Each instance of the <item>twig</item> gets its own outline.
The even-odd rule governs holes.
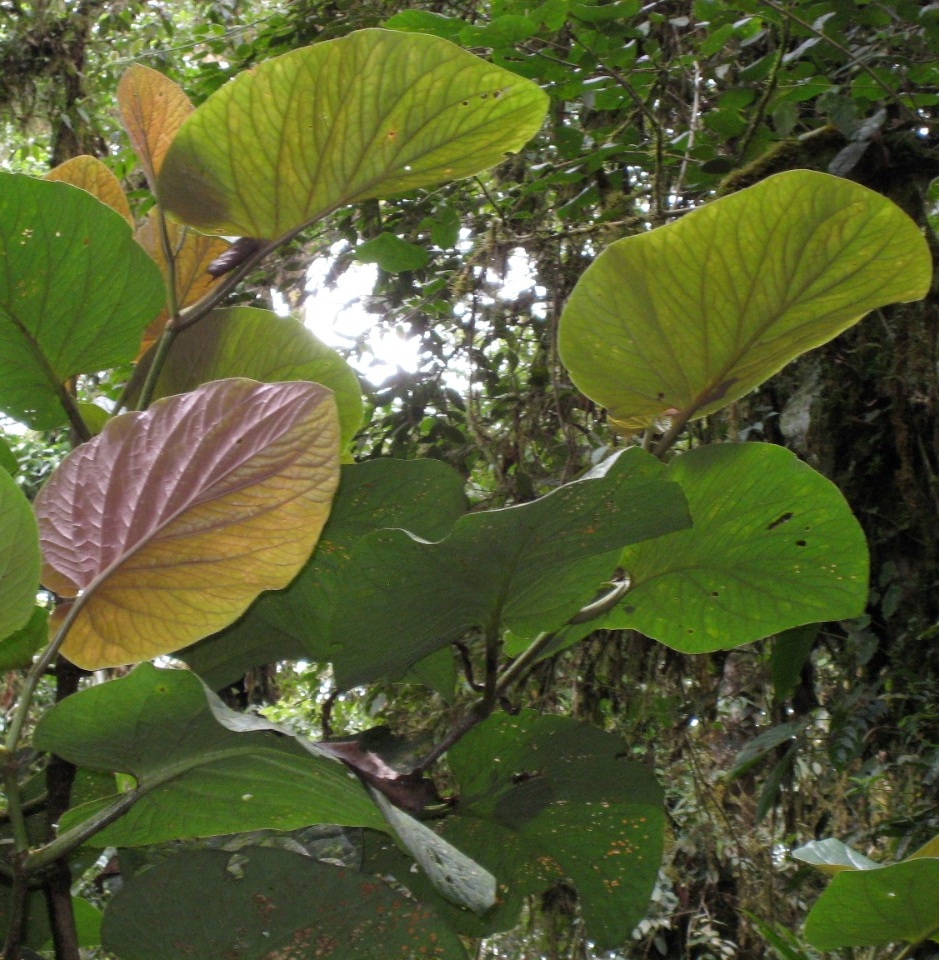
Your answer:
[[[783,64],[786,48],[790,35],[790,21],[787,17],[781,25],[781,34],[777,51],[768,79],[756,108],[751,115],[747,127],[739,144],[737,152],[740,157],[744,158],[760,124],[763,120],[767,109],[778,84],[779,73]]]
[[[321,725],[323,737],[328,740],[333,734],[333,729],[331,723],[331,716],[333,707],[341,692],[337,689],[330,693],[323,705],[321,713]]]
[[[888,86],[873,69],[852,53],[849,48],[800,17],[775,0],[760,0],[764,4],[803,28],[844,55],[848,59],[847,67],[856,66],[863,71],[885,92],[889,99],[897,104],[905,120],[909,122],[919,122],[918,118],[897,93]]]
[[[483,695],[447,734],[413,769],[413,773],[422,774],[470,730],[490,715],[499,699],[508,688],[528,673],[543,651],[556,637],[556,632],[543,632],[507,667],[499,674],[498,669],[498,657],[501,645],[496,624],[487,629],[486,680]],[[601,616],[613,608],[629,589],[630,581],[625,579],[616,582],[611,590],[573,615],[565,625],[571,625],[588,622]]]

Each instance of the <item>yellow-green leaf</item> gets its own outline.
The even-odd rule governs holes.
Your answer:
[[[753,389],[796,356],[833,338],[877,306],[924,297],[931,278],[931,257],[919,227],[891,201],[855,183],[821,173],[800,170],[779,174],[736,194],[714,202],[662,228],[618,241],[605,250],[584,274],[569,299],[560,324],[559,349],[575,383],[590,398],[606,407],[620,429],[638,430],[665,416],[694,419],[719,409]]]
[[[250,307],[237,307],[213,312],[179,334],[172,345],[154,392],[156,398],[189,391],[208,381],[233,377],[245,377],[266,382],[308,380],[322,384],[334,393],[341,424],[341,442],[344,450],[361,425],[363,412],[361,390],[356,374],[337,352],[320,341],[297,319]],[[150,368],[152,356],[143,357],[135,374],[135,382],[140,383]]]
[[[534,83],[484,61],[443,39],[371,28],[274,58],[240,75],[209,98],[183,125],[167,154],[158,181],[158,192],[167,209],[181,220],[206,232],[273,239],[283,236],[345,204],[473,175],[501,161],[506,153],[517,150],[539,129],[547,107],[547,97]]]
[[[81,605],[62,652],[82,668],[93,669],[147,659],[174,651],[233,622],[262,590],[284,588],[310,555],[329,512],[339,473],[338,421],[331,392],[316,384],[297,382],[266,384],[239,379],[210,382],[194,392],[157,401],[146,411],[112,418],[99,436],[75,450],[56,471],[35,501],[44,561],[42,583],[52,591]]]
[[[117,178],[101,160],[91,156],[79,156],[68,160],[48,172],[43,179],[65,182],[85,190],[116,211],[133,227],[134,223],[127,198]]]

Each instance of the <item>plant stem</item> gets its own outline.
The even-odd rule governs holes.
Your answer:
[[[742,137],[736,151],[741,158],[745,157],[752,141],[764,117],[769,104],[778,84],[779,73],[783,64],[786,50],[790,35],[790,19],[785,17],[781,25],[781,34],[776,55],[762,95]]]
[[[93,836],[118,819],[134,805],[139,798],[139,791],[134,789],[122,794],[78,825],[63,833],[48,843],[31,851],[25,859],[25,873],[32,874],[41,871],[79,847]]]
[[[171,346],[176,337],[179,320],[179,309],[176,285],[176,253],[171,244],[165,217],[161,208],[157,206],[160,239],[165,265],[166,304],[169,317],[160,338],[137,403],[137,410],[144,410],[149,406],[155,387],[166,361]]]
[[[652,452],[657,458],[662,459],[667,452],[674,444],[686,426],[696,408],[697,407],[693,406],[687,410],[675,415],[668,429],[655,446]]]
[[[526,675],[538,660],[540,655],[556,636],[556,632],[543,632],[499,674],[498,669],[498,655],[502,646],[496,624],[487,631],[486,650],[486,677],[483,695],[469,711],[427,755],[413,768],[412,773],[422,774],[441,757],[472,728],[491,714],[499,697],[511,686]],[[630,584],[629,580],[617,580],[611,590],[573,615],[565,625],[584,623],[597,618],[609,611],[628,591]]]
[[[3,953],[4,960],[19,960],[26,919],[26,904],[28,893],[26,875],[18,872],[15,878],[10,896],[8,924]]]
[[[73,602],[54,638],[27,674],[19,700],[13,714],[2,752],[4,763],[4,781],[7,797],[7,809],[14,837],[13,887],[8,918],[8,932],[4,956],[8,960],[18,957],[23,925],[25,918],[27,881],[34,869],[30,863],[28,854],[29,842],[24,810],[17,772],[17,751],[33,697],[40,681],[56,656],[70,629],[85,604],[86,593]]]

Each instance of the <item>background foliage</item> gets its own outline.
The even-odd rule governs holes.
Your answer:
[[[364,200],[318,224],[253,275],[236,308],[272,306],[274,293],[299,310],[306,299],[306,266],[326,256],[330,283],[360,263],[378,264],[375,284],[364,299],[376,327],[417,339],[419,364],[366,387],[370,404],[355,446],[359,460],[388,456],[441,460],[460,471],[477,506],[524,503],[579,475],[619,443],[601,410],[577,390],[557,356],[557,321],[573,287],[603,246],[677,219],[703,202],[797,167],[826,171],[867,185],[897,203],[934,239],[939,11],[920,3],[774,2],[502,2],[489,4],[346,2],[141,4],[88,2],[8,3],[0,12],[0,81],[6,169],[38,173],[80,152],[98,155],[123,179],[138,217],[151,201],[112,111],[118,78],[131,62],[154,67],[179,82],[197,105],[240,69],[312,42],[383,24],[447,37],[540,84],[550,96],[549,120],[535,140],[488,175],[391,200]],[[685,656],[616,624],[544,659],[527,683],[525,701],[539,711],[584,718],[624,738],[633,757],[657,771],[666,791],[668,842],[652,905],[624,956],[738,957],[813,955],[796,933],[823,883],[786,853],[814,839],[835,836],[878,861],[901,860],[939,832],[936,626],[939,442],[935,299],[883,309],[731,405],[689,425],[686,443],[763,439],[787,447],[838,485],[851,504],[871,547],[871,593],[866,615],[726,652]],[[379,721],[412,738],[439,734],[416,687],[371,688],[367,697],[335,695],[320,667],[260,670],[230,696],[268,703],[277,719],[349,734]],[[580,956],[589,951],[571,892],[561,883],[527,904],[531,925],[482,944],[480,954]],[[9,436],[23,488],[34,494],[64,441],[63,432]],[[85,381],[83,398],[115,397],[120,376]],[[350,358],[367,373],[373,348],[364,337],[348,348]],[[15,700],[19,676],[9,673],[3,703]]]

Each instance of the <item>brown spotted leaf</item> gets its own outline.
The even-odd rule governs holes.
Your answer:
[[[573,882],[588,937],[603,951],[622,945],[645,913],[661,860],[664,831],[663,797],[652,772],[640,763],[628,761],[629,747],[620,737],[560,716],[540,716],[528,709],[515,716],[494,715],[468,733],[447,754],[458,788],[456,814],[442,821],[439,832],[443,838],[498,878],[500,903],[482,918],[457,908],[436,896],[425,873],[415,872],[405,857],[382,836],[367,834],[366,866],[382,875],[392,875],[466,936],[482,936],[516,926],[525,896],[540,895],[559,882]]]
[[[466,955],[457,935],[424,906],[393,891],[378,879],[277,848],[250,847],[231,853],[221,850],[186,851],[128,879],[107,908],[102,933],[103,946],[125,960],[165,960],[169,957],[226,958],[230,960],[316,960],[409,960],[418,956],[432,960],[464,960]]]

